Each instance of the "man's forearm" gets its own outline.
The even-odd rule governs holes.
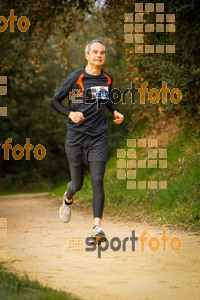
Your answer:
[[[57,111],[65,116],[68,116],[70,112],[70,110],[66,108],[63,104],[56,99],[55,96],[50,100],[50,103],[51,107],[52,107]]]
[[[106,104],[106,105],[111,112],[114,113],[114,111],[118,111],[119,113],[119,109],[115,106],[115,104],[110,101],[112,100],[109,100]]]

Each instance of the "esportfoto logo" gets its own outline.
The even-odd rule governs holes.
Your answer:
[[[84,248],[86,252],[93,252],[97,250],[97,254],[98,258],[102,258],[101,257],[102,252],[106,252],[109,248],[115,252],[120,251],[127,252],[127,245],[131,246],[131,251],[134,252],[136,251],[136,243],[138,243],[140,247],[140,251],[143,252],[148,249],[153,252],[157,252],[161,247],[163,252],[166,252],[168,247],[174,252],[179,252],[182,246],[182,242],[180,238],[175,236],[170,239],[165,230],[164,229],[160,238],[154,236],[149,238],[147,237],[148,231],[144,230],[139,237],[135,235],[135,230],[131,230],[131,236],[123,238],[123,240],[116,236],[110,239],[110,243],[106,237],[106,241],[98,245],[90,245],[89,242],[90,237],[85,238],[85,244],[88,246]],[[83,239],[79,237],[74,237],[69,240],[69,248],[73,251],[84,251]]]
[[[17,20],[17,16],[14,15],[14,11],[12,8],[10,11],[10,15],[7,20],[4,16],[0,16],[0,24],[2,23],[4,24],[0,25],[0,33],[6,31],[8,27],[8,24],[10,24],[10,32],[14,32],[15,22],[16,20],[17,22],[17,26],[18,28],[21,32],[25,32],[29,29],[30,25],[30,21],[29,20],[26,16],[22,16]]]
[[[88,88],[84,92],[80,92],[80,89],[72,89],[69,94],[69,99],[74,103],[85,103],[86,104],[97,103],[97,109],[99,103],[105,104],[109,100],[115,104],[117,104],[122,100],[122,104],[126,104],[126,97],[129,92],[131,96],[131,103],[135,105],[135,94],[138,93],[140,97],[140,104],[144,105],[148,100],[152,104],[157,104],[160,100],[163,104],[167,104],[169,100],[174,104],[178,104],[182,99],[182,94],[179,88],[168,89],[167,82],[163,81],[161,89],[154,88],[148,89],[148,82],[146,81],[142,83],[140,88],[135,88],[134,84],[135,83],[131,82],[131,88],[126,88],[122,91],[116,88],[112,89],[109,94],[108,87],[103,87],[99,86]]]
[[[169,53],[167,54],[175,53],[175,45],[169,45],[171,44],[163,45],[165,44],[159,45],[154,45],[144,44],[144,33],[142,32],[148,33],[152,33],[156,32],[161,33],[170,34],[175,32],[175,14],[164,14],[164,3],[156,3],[156,5],[153,3],[145,3],[147,4],[139,3],[135,3],[135,14],[131,13],[125,13],[124,25],[125,39],[125,43],[133,43],[135,40],[135,53],[141,54],[146,53]],[[153,24],[147,24],[144,18],[145,14],[149,16],[149,13],[154,13],[155,23]],[[136,23],[133,26],[133,21]]]

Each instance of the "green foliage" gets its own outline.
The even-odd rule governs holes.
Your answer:
[[[0,298],[3,300],[14,300],[12,299],[21,300],[74,300],[78,299],[71,296],[71,295],[64,292],[58,291],[45,287],[41,286],[37,281],[30,281],[26,273],[22,278],[10,272],[0,263]]]
[[[127,190],[127,180],[123,180],[117,179],[117,162],[116,151],[114,156],[110,158],[107,164],[104,181],[106,202],[105,203],[105,212],[109,213],[113,212],[128,217],[132,216],[133,220],[137,221],[145,218],[151,215],[151,221],[153,220],[162,223],[168,223],[175,224],[184,229],[199,230],[200,226],[200,151],[199,153],[200,145],[199,140],[192,134],[188,135],[188,132],[184,130],[176,140],[172,140],[167,146],[167,169],[137,169],[137,180],[147,181],[152,180],[160,181],[167,180],[167,190],[148,190],[150,189],[141,190],[137,189],[133,190]],[[91,203],[93,198],[93,194],[91,185],[89,171],[84,178],[84,184],[80,192],[77,193],[76,200],[85,203]],[[67,188],[65,184],[54,190],[55,194],[61,196]],[[145,159],[147,154],[141,152],[141,148],[137,150],[137,154],[140,159]],[[127,148],[126,143],[119,144],[119,149]],[[142,132],[138,132],[139,136],[133,134],[131,138],[137,138],[142,136]]]
[[[4,150],[0,149],[0,162],[1,168],[0,189],[19,190],[28,191],[42,189],[48,189],[58,184],[69,176],[69,168],[64,148],[67,118],[59,114],[49,106],[49,102],[56,90],[65,79],[68,74],[82,67],[85,63],[84,52],[84,48],[87,42],[97,37],[102,39],[109,43],[112,33],[107,37],[107,29],[102,30],[101,36],[97,35],[100,26],[105,27],[103,18],[99,18],[99,23],[96,25],[96,18],[92,16],[88,17],[79,32],[72,32],[68,39],[62,35],[62,30],[58,28],[54,28],[54,33],[45,41],[46,45],[42,52],[34,48],[29,51],[29,57],[25,57],[22,61],[17,62],[17,70],[10,70],[8,76],[8,95],[0,97],[0,106],[8,105],[8,117],[1,117],[1,132],[0,143],[3,144],[7,138],[11,137],[13,147],[17,144],[24,146],[26,138],[30,138],[31,142],[34,146],[41,144],[46,147],[47,155],[42,161],[37,161],[32,154],[29,162],[24,157],[18,161],[14,160],[10,151],[10,157],[9,161],[5,161],[3,157]],[[114,76],[117,88],[121,88],[121,82],[123,82],[123,71],[121,72],[117,69],[119,58],[122,54],[122,49],[118,46],[116,50],[108,45],[108,53],[106,69]],[[121,128],[121,132],[113,122],[113,117],[111,113],[107,112],[110,125],[109,135],[111,136],[111,153],[115,149],[117,141],[128,132],[128,117]],[[127,111],[131,117],[131,110],[127,108]],[[64,104],[67,105],[67,98]]]
[[[140,77],[141,81],[148,81],[149,86],[160,89],[162,81],[166,81],[171,88],[178,87],[181,91],[184,99],[180,102],[179,109],[184,110],[192,116],[195,122],[199,122],[199,83],[200,71],[199,66],[200,54],[198,50],[200,47],[200,42],[199,38],[200,30],[198,25],[199,21],[200,10],[199,1],[195,0],[190,1],[186,0],[182,1],[176,0],[178,1],[163,1],[165,8],[165,14],[175,14],[175,23],[176,29],[175,33],[145,33],[145,44],[161,45],[164,44],[175,44],[176,54],[146,54],[132,55],[133,44],[127,44],[126,49],[127,49],[126,54],[132,68],[135,66],[137,70],[134,73],[129,69],[129,77]],[[153,13],[147,14],[143,17],[146,23],[155,23],[155,10]],[[168,103],[165,107],[165,111],[169,112],[174,111],[175,107],[169,100]],[[127,1],[126,12],[131,5],[129,1]],[[152,1],[155,7],[157,2],[156,0]]]
[[[24,64],[21,64],[21,71],[9,75],[8,95],[3,97],[1,104],[5,103],[5,99],[7,100],[8,116],[2,119],[0,143],[3,144],[7,138],[11,137],[13,148],[17,143],[23,146],[26,142],[26,138],[30,138],[30,142],[34,147],[38,144],[42,144],[46,149],[47,153],[45,159],[38,161],[33,155],[33,151],[31,151],[31,157],[28,162],[24,156],[20,161],[15,161],[10,150],[10,159],[7,161],[3,159],[3,150],[0,151],[1,174],[6,177],[2,177],[0,183],[4,188],[13,189],[13,187],[27,191],[31,189],[38,189],[38,182],[40,188],[49,188],[49,184],[56,184],[61,177],[65,175],[68,169],[64,147],[64,143],[66,131],[66,124],[67,118],[58,114],[50,107],[49,102],[55,91],[56,85],[59,86],[65,77],[65,66],[62,52],[59,48],[54,46],[55,38],[51,37],[47,42],[48,47],[43,52],[41,56],[42,64],[38,64],[30,58],[26,60]],[[66,166],[62,163],[66,160]]]
[[[172,34],[150,33],[145,33],[145,43],[154,44],[176,44],[176,54],[134,54],[134,44],[124,44],[124,13],[134,12],[134,1],[130,0],[122,1],[107,0],[101,6],[93,5],[99,1],[72,0],[66,1],[56,0],[35,2],[29,1],[5,1],[1,4],[1,14],[8,18],[10,9],[14,9],[15,13],[18,17],[25,15],[30,19],[31,25],[27,33],[21,33],[15,26],[15,32],[10,34],[9,29],[0,34],[1,42],[1,62],[0,69],[1,75],[8,75],[8,96],[0,96],[0,106],[8,106],[8,117],[1,117],[1,129],[0,144],[4,143],[7,138],[12,137],[12,145],[24,145],[27,137],[31,139],[33,145],[41,144],[46,147],[47,155],[42,161],[37,161],[32,154],[30,161],[26,161],[25,157],[18,161],[13,160],[10,150],[10,161],[3,160],[3,150],[0,148],[0,166],[1,170],[0,185],[0,190],[20,190],[27,191],[53,188],[69,178],[69,169],[64,147],[67,119],[55,111],[49,106],[49,102],[56,90],[65,79],[67,75],[85,65],[84,54],[84,46],[94,38],[102,39],[107,45],[108,51],[105,69],[114,76],[114,87],[122,91],[126,88],[130,88],[132,81],[138,89],[143,81],[148,81],[148,88],[155,88],[160,89],[162,81],[166,81],[170,89],[176,87],[180,89],[183,95],[183,99],[178,106],[168,101],[167,105],[153,105],[148,102],[144,105],[140,105],[138,95],[136,95],[136,103],[132,104],[128,95],[126,105],[121,102],[117,105],[126,118],[120,126],[113,123],[113,116],[107,111],[109,130],[110,162],[118,147],[128,138],[132,136],[140,137],[149,129],[154,127],[160,114],[161,108],[163,119],[173,116],[179,116],[188,133],[193,132],[193,137],[198,140],[200,132],[199,123],[200,119],[199,100],[200,73],[199,62],[199,33],[198,19],[200,14],[198,1],[176,0],[163,1],[165,5],[165,13],[176,13],[176,32]],[[155,13],[144,16],[147,23],[155,23]],[[144,192],[140,191],[135,201],[139,204],[145,196]],[[113,191],[109,189],[113,184],[108,183],[108,189],[110,202],[114,201]],[[107,182],[116,183],[115,172],[110,174]],[[173,206],[175,199],[172,194],[169,203]],[[126,187],[122,182],[120,196]],[[131,204],[131,199],[127,194],[127,201]],[[171,189],[176,184],[171,181]],[[143,177],[142,170],[139,176]],[[156,0],[150,1],[155,4]]]
[[[91,1],[87,0],[55,0],[51,0],[47,1],[43,0],[37,2],[22,0],[17,0],[13,1],[5,0],[0,5],[1,11],[1,15],[6,17],[8,19],[11,9],[14,9],[14,15],[18,17],[25,16],[30,20],[30,26],[28,30],[22,33],[17,27],[17,22],[14,23],[14,32],[10,32],[9,28],[5,31],[1,33],[1,59],[0,72],[8,76],[11,69],[15,72],[19,69],[18,63],[22,62],[29,57],[32,49],[36,49],[35,57],[38,57],[40,51],[43,51],[44,47],[46,47],[46,42],[49,36],[56,28],[60,29],[65,37],[68,37],[71,32],[76,29],[80,22],[84,21],[84,16],[86,12],[89,13],[89,6],[91,5]]]

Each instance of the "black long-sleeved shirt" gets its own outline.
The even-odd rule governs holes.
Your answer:
[[[70,118],[67,122],[67,127],[73,130],[85,133],[92,136],[95,136],[106,131],[108,127],[107,122],[105,111],[105,104],[113,114],[115,110],[120,111],[110,99],[110,94],[112,86],[113,79],[111,75],[105,71],[101,70],[101,74],[97,76],[91,75],[85,72],[85,67],[82,68],[68,75],[66,79],[61,86],[60,86],[50,102],[50,105],[56,110],[67,117],[70,111],[78,111],[83,113],[85,119],[78,123],[74,123]],[[67,108],[61,103],[69,95],[69,109]]]

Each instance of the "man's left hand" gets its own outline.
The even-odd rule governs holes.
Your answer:
[[[119,124],[124,120],[124,116],[122,114],[115,110],[113,113],[113,114],[115,118],[115,120],[113,120],[114,123]]]

